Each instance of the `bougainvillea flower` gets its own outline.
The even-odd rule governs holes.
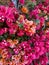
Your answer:
[[[38,3],[38,5],[37,4],[34,6],[35,3],[34,2],[36,2],[37,3],[36,0],[29,0],[33,2],[31,5],[29,5],[30,3],[29,1],[27,3],[29,2],[29,4],[27,4],[27,5],[29,5],[30,9],[28,8],[28,6],[26,6],[26,4],[25,4],[27,0],[25,1],[25,0],[19,0],[19,3],[22,6],[22,11],[17,11],[20,10],[21,8],[17,10],[15,7],[11,7],[11,6],[0,6],[0,65],[47,65],[48,62],[48,53],[49,53],[49,28],[48,27],[49,25],[45,23],[49,22],[48,20],[49,20],[49,4],[47,3],[48,1],[47,2],[42,2],[42,0],[41,1],[40,3]],[[12,5],[13,6],[13,5]],[[23,6],[22,6],[23,5]]]
[[[25,1],[26,0],[19,0],[19,3],[24,5]]]

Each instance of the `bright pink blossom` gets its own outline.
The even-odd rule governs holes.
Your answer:
[[[26,0],[19,0],[19,3],[24,5],[25,1]]]

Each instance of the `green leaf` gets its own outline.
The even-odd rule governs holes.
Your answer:
[[[0,41],[2,41],[4,39],[3,36],[0,36]]]
[[[38,24],[40,21],[41,20],[36,20],[34,21]]]
[[[26,14],[26,18],[29,19],[29,14]]]
[[[19,27],[22,28],[23,28],[23,24],[19,24]]]
[[[16,38],[20,41],[19,42],[25,41],[30,39],[30,37],[26,35],[25,35],[21,37]]]
[[[15,39],[15,34],[11,34],[11,38],[12,40]]]
[[[23,35],[22,37],[19,37],[17,38],[19,41],[20,42],[24,41]]]
[[[6,40],[8,36],[8,33],[6,33],[3,35]]]
[[[35,5],[32,1],[31,3],[27,3],[29,4],[27,5],[29,10],[32,10],[34,7]]]

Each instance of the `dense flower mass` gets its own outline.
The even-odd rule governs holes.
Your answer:
[[[48,2],[43,2],[39,4],[38,2],[38,5],[36,0],[30,0],[29,2],[26,0],[27,1],[23,0],[19,0],[19,4],[20,3],[22,7],[20,7],[20,12],[13,6],[12,8],[10,4],[9,8],[8,6],[2,6],[1,4],[0,9],[0,65],[47,65],[49,60],[48,61],[49,57],[48,59],[49,47],[49,6]]]

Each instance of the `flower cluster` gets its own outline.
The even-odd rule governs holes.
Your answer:
[[[24,15],[25,13],[26,18],[30,20],[32,19],[33,20],[37,23],[40,23],[41,25],[45,24],[44,20],[45,22],[46,20],[46,26],[48,26],[49,24],[49,5],[48,1],[46,2],[47,1],[40,3],[42,2],[38,3],[37,0],[32,0],[34,1],[30,0],[28,2],[27,0],[23,3],[25,3],[25,5],[23,4],[20,8],[21,11]],[[42,1],[43,0],[41,0],[41,1]],[[27,2],[27,5],[26,3]],[[22,3],[21,2],[21,4],[22,4]]]
[[[26,2],[24,0],[22,1],[23,0],[19,0],[19,4],[20,2],[22,6],[23,5],[21,9],[20,7],[20,12],[14,7],[0,6],[0,65],[46,65],[48,64],[48,60],[49,46],[49,27],[48,29],[49,23],[49,17],[48,19],[49,13],[49,6],[47,2],[43,2],[43,5],[42,3],[38,4],[37,5],[36,0],[31,0],[29,1],[33,3],[29,4],[31,3],[28,4],[26,5],[28,6],[23,6],[26,4],[27,0],[26,0]]]
[[[36,65],[40,63],[41,65],[46,65],[48,63],[48,57],[46,56],[46,53],[48,53],[49,52],[49,38],[48,35],[47,35],[48,33],[46,32],[46,34],[43,33],[43,31],[41,31],[40,33],[37,33],[35,35],[32,36],[28,40],[27,39],[26,40],[24,39],[24,41],[21,40],[21,41],[17,39],[12,40],[12,39],[7,39],[7,40],[4,40],[0,42],[0,58],[2,58],[0,59],[0,63],[1,65],[6,65],[6,64],[12,65],[12,64],[15,65],[16,63],[17,65],[26,65],[27,64],[27,65],[30,65],[33,62],[34,65]],[[21,42],[21,41],[23,41]]]

